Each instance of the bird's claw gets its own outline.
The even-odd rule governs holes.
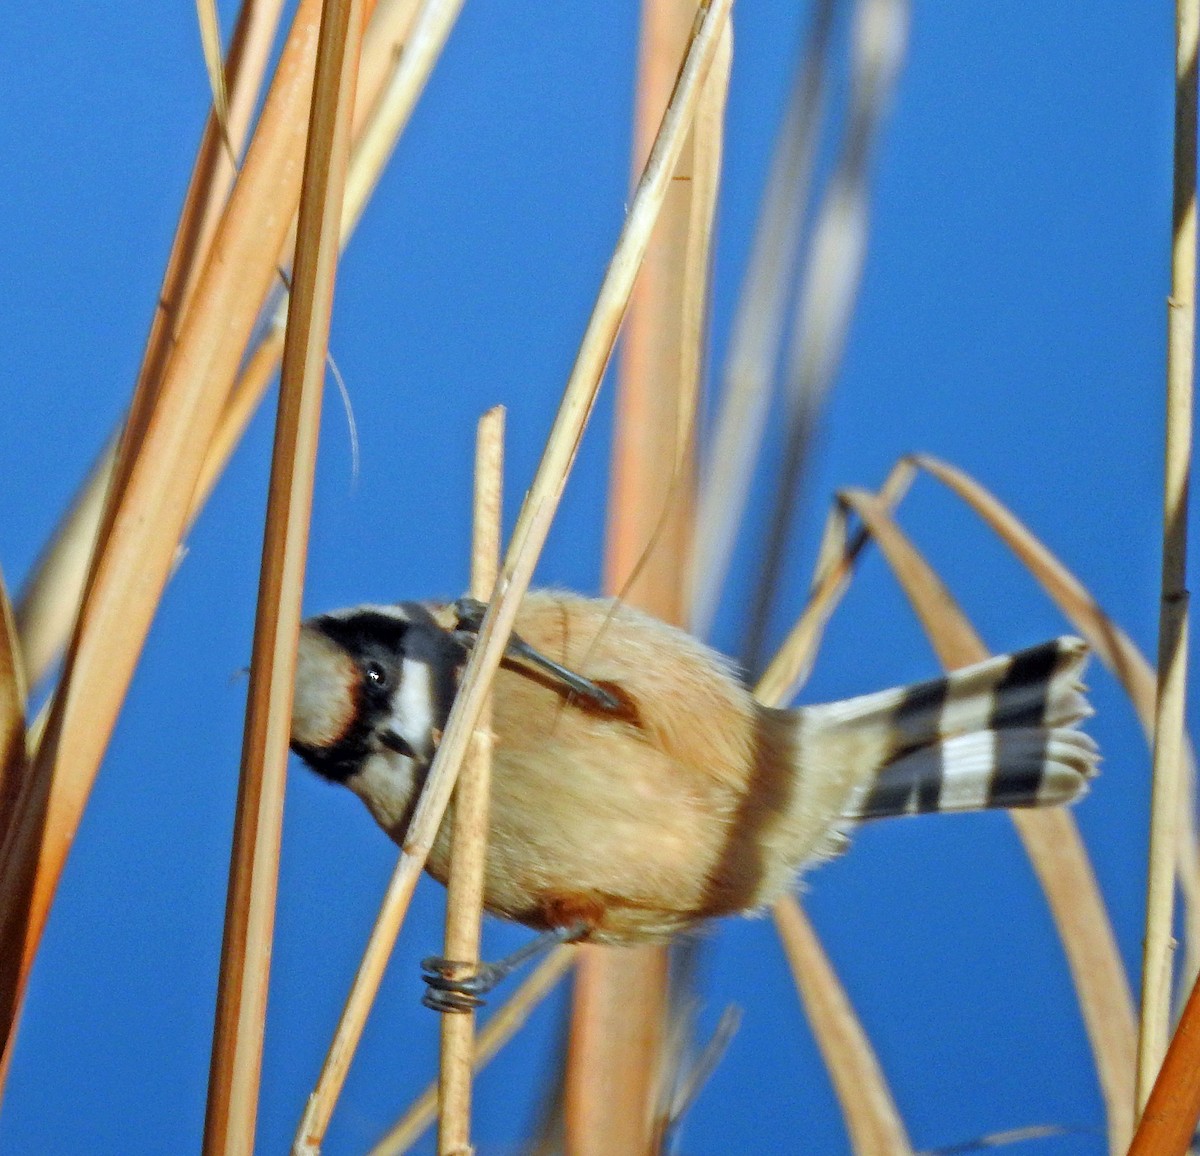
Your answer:
[[[422,960],[421,965],[426,991],[422,998],[423,1005],[438,1012],[471,1012],[482,1006],[485,1002],[482,997],[493,989],[502,977],[487,963],[474,964],[432,956]],[[458,974],[470,966],[476,969],[469,974]]]

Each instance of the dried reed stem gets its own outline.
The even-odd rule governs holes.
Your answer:
[[[458,975],[470,975],[478,963],[487,843],[492,746],[490,698],[485,701],[469,754],[463,763],[455,790],[444,949],[446,960],[463,961]],[[482,417],[477,430],[471,582],[471,596],[485,601],[494,587],[499,567],[505,409],[497,406]],[[475,1018],[473,1012],[442,1015],[438,1152],[442,1156],[469,1151],[472,1065]]]
[[[1183,761],[1189,614],[1186,572],[1188,493],[1191,458],[1195,328],[1197,107],[1197,53],[1200,7],[1196,0],[1176,0],[1176,20],[1174,176],[1171,287],[1167,318],[1167,370],[1162,583],[1157,667],[1158,675],[1141,1011],[1137,1073],[1137,1108],[1144,1106],[1165,1052],[1169,1036],[1175,853]]]
[[[578,958],[578,947],[566,943],[557,947],[526,977],[508,1000],[494,1012],[477,1037],[474,1048],[473,1069],[476,1075],[522,1027],[535,1007],[544,999]],[[369,1156],[396,1156],[408,1150],[434,1121],[437,1105],[438,1087],[432,1082],[410,1106],[403,1116],[370,1151]]]
[[[756,685],[755,696],[767,704],[784,704],[793,698],[808,675],[826,625],[847,589],[853,566],[871,538],[865,530],[860,530],[849,543],[844,543],[844,516],[836,506],[830,518],[807,604],[781,647]],[[879,492],[879,501],[888,509],[898,504],[906,494],[916,471],[909,463],[901,461],[892,469]]]
[[[262,562],[209,1085],[204,1144],[206,1156],[253,1152],[269,975],[295,665],[318,434],[338,250],[339,229],[363,19],[362,0],[325,0],[321,18],[301,193],[295,271],[285,344]]]
[[[705,343],[712,232],[720,170],[723,122],[731,53],[731,33],[727,24],[632,295],[621,348],[604,583],[607,590],[669,622],[685,625],[693,518],[695,440],[701,364]],[[584,947],[576,978],[564,1086],[566,1149],[573,1154],[647,1150],[668,1107],[663,1099],[668,961],[665,947],[620,950]],[[639,171],[652,145],[696,16],[695,0],[650,0],[644,5],[633,162]]]
[[[117,438],[115,434],[82,486],[22,592],[17,614],[22,645],[34,683],[39,682],[63,647],[73,625],[100,522],[115,459]],[[222,205],[213,193],[202,197],[190,191],[166,274],[141,376],[148,379],[162,370],[161,362],[175,337]],[[283,296],[232,390],[194,492],[189,519],[197,516],[262,396],[282,354],[286,300]],[[280,0],[262,0],[247,4],[242,13],[252,22],[246,33],[246,63],[236,69],[233,55],[241,39],[235,30],[228,68],[231,74],[231,131],[236,141],[244,103],[248,111],[257,97],[258,76],[269,49]],[[388,0],[378,7],[368,26],[374,62],[370,77],[361,75],[356,106],[382,112],[378,89],[388,72],[379,58],[396,57],[395,46],[403,37],[416,0]],[[362,209],[359,189],[375,186],[378,176],[370,167],[387,159],[378,149],[368,156],[356,147],[347,181],[343,221],[352,216],[342,234],[343,248]],[[294,229],[282,245],[276,264],[291,265]],[[184,259],[181,238],[198,234],[193,255]],[[200,151],[203,157],[214,129],[210,128]],[[224,150],[217,150],[218,163],[226,162]],[[206,171],[206,162],[198,159],[197,172]],[[420,89],[408,93],[415,102]],[[364,66],[368,45],[364,39]]]
[[[772,913],[796,983],[801,993],[817,1040],[843,1110],[852,1147],[855,1156],[906,1156],[912,1152],[911,1144],[874,1052],[812,927],[795,898],[789,895],[776,904]]]
[[[837,1095],[855,1153],[902,1156],[912,1150],[904,1125],[871,1044],[799,903],[790,895],[776,905],[773,915],[803,1003]],[[791,699],[810,667],[826,623],[848,586],[851,569],[871,537],[865,528],[847,541],[845,509],[835,503],[824,534],[807,606],[754,690],[757,700],[776,707]],[[889,509],[904,497],[915,472],[912,466],[902,461],[890,473],[876,499],[883,509]]]
[[[316,0],[301,0],[242,173],[219,226],[190,308],[157,389],[148,383],[136,393],[79,619],[44,736],[0,855],[0,1030],[10,1039],[12,1021],[61,871],[174,557],[202,461],[262,297],[274,276],[274,259],[300,188],[297,162],[304,144],[304,119],[295,114],[309,105],[316,34]]]
[[[732,0],[714,0],[706,9],[677,82],[676,89],[606,274],[533,484],[526,497],[495,590],[414,815],[399,862],[386,893],[316,1087],[307,1104],[292,1149],[306,1156],[319,1148],[419,875],[441,822],[463,756],[503,652],[572,465],[642,259],[709,66]]]

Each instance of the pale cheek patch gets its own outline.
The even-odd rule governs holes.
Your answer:
[[[392,717],[389,721],[390,726],[426,761],[432,757],[434,746],[434,690],[431,670],[427,663],[406,657],[402,662],[401,680]]]
[[[298,647],[296,677],[292,717],[292,742],[320,749],[331,747],[347,733],[356,718],[359,676],[357,667],[348,654],[319,630],[306,625],[301,627]]]

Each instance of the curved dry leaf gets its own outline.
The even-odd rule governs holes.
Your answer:
[[[1083,585],[1010,510],[976,480],[954,466],[928,455],[913,455],[911,462],[937,479],[967,504],[1011,549],[1125,688],[1149,742],[1153,742],[1157,689],[1154,669],[1128,635],[1107,615]],[[1186,955],[1181,979],[1188,991],[1200,969],[1200,864],[1194,806],[1182,807],[1176,870],[1184,901],[1186,929]],[[1188,799],[1194,797],[1196,774],[1194,750],[1186,743],[1185,790]]]
[[[870,537],[863,529],[847,542],[845,511],[835,504],[826,523],[808,602],[786,639],[757,683],[754,693],[759,700],[770,705],[780,705],[793,697],[807,678],[825,627],[847,589],[853,567]],[[892,469],[879,492],[879,500],[891,509],[903,499],[915,475],[915,468],[903,459]]]
[[[789,895],[780,900],[773,909],[773,918],[843,1112],[854,1152],[859,1156],[905,1156],[913,1151],[910,1141],[867,1036],[863,1030],[812,927],[796,899]]]
[[[1132,999],[1110,920],[1074,818],[1067,810],[1010,812],[1050,906],[1068,960],[1091,1043],[1108,1112],[1110,1150],[1115,1154],[1124,1151],[1132,1134],[1136,1032]],[[874,536],[913,607],[944,666],[950,669],[986,659],[989,653],[943,583],[873,495],[853,489],[842,494]]]

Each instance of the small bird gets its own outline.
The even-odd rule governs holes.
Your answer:
[[[842,849],[849,829],[866,820],[917,813],[1060,805],[1079,798],[1096,769],[1097,747],[1075,724],[1091,714],[1079,681],[1088,650],[1083,641],[1067,636],[920,684],[792,710],[771,709],[756,702],[728,660],[684,632],[620,603],[556,590],[527,594],[494,687],[495,747],[484,901],[488,911],[539,930],[604,944],[660,942],[711,918],[761,909],[792,887],[799,871]],[[401,844],[482,616],[481,603],[362,605],[311,618],[300,629],[291,746],[315,772],[356,792],[388,835]],[[426,866],[444,884],[449,869],[449,815],[441,827]]]

